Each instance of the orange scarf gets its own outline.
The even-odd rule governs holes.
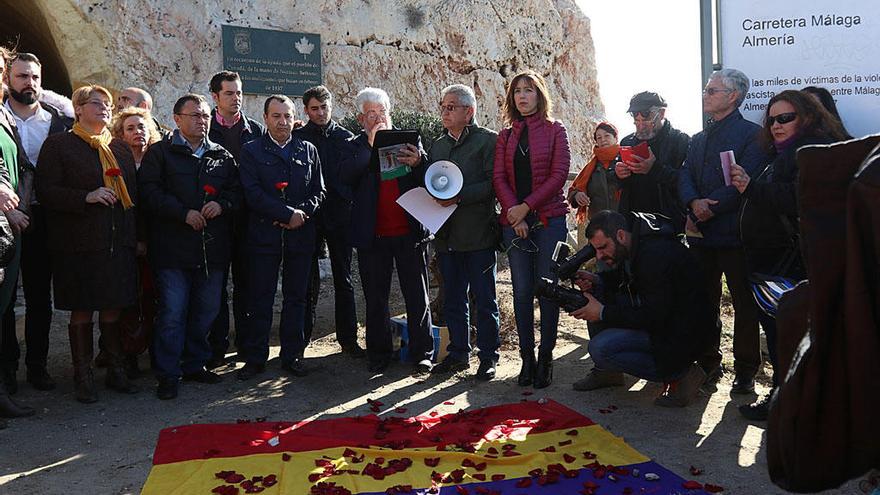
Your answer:
[[[130,197],[121,171],[109,145],[113,138],[109,130],[105,127],[100,134],[94,135],[90,133],[77,121],[73,127],[72,132],[92,147],[98,151],[103,174],[103,180],[105,187],[112,189],[121,202],[124,209],[128,209],[132,207],[133,203]]]
[[[618,155],[620,150],[620,146],[616,144],[605,147],[595,147],[593,157],[582,169],[569,188],[568,196],[571,197],[574,191],[586,193],[590,179],[598,164],[602,165],[604,169],[608,169]],[[587,207],[578,207],[576,214],[576,219],[578,224],[585,224]]]

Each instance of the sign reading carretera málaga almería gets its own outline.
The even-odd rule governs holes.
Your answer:
[[[261,95],[284,94],[292,97],[301,95],[308,88],[322,83],[321,49],[320,34],[299,33],[222,25],[223,69],[240,73],[244,93]]]
[[[858,136],[880,132],[880,55],[880,0],[722,0],[719,4],[722,66],[741,70],[751,78],[751,87],[741,107],[742,114],[747,118],[761,124],[770,98],[784,90],[815,86],[826,88],[833,96],[844,123],[851,134]]]

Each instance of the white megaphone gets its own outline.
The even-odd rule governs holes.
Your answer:
[[[431,196],[439,200],[448,200],[457,196],[460,192],[463,186],[463,175],[459,167],[453,162],[446,160],[440,160],[431,164],[426,170],[424,180],[426,189]]]

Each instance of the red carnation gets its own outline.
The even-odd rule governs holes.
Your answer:
[[[123,174],[122,173],[121,169],[117,168],[110,168],[105,171],[105,175],[109,177],[119,177]]]
[[[209,184],[204,184],[203,189],[206,194],[207,195],[212,196],[217,194],[218,193],[217,189],[213,186]]]
[[[275,188],[280,191],[284,191],[284,189],[290,184],[287,182],[279,182],[275,183]]]

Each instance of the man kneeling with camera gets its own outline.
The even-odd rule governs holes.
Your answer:
[[[606,210],[592,217],[585,234],[598,259],[611,269],[598,274],[579,270],[575,281],[587,300],[586,305],[571,312],[571,316],[591,322],[598,330],[589,342],[588,348],[595,365],[592,389],[623,384],[622,373],[667,385],[654,404],[665,407],[684,407],[694,399],[706,378],[704,371],[695,361],[712,344],[717,329],[708,299],[701,289],[702,276],[692,253],[676,238],[673,226],[662,216],[635,212],[625,215]]]

